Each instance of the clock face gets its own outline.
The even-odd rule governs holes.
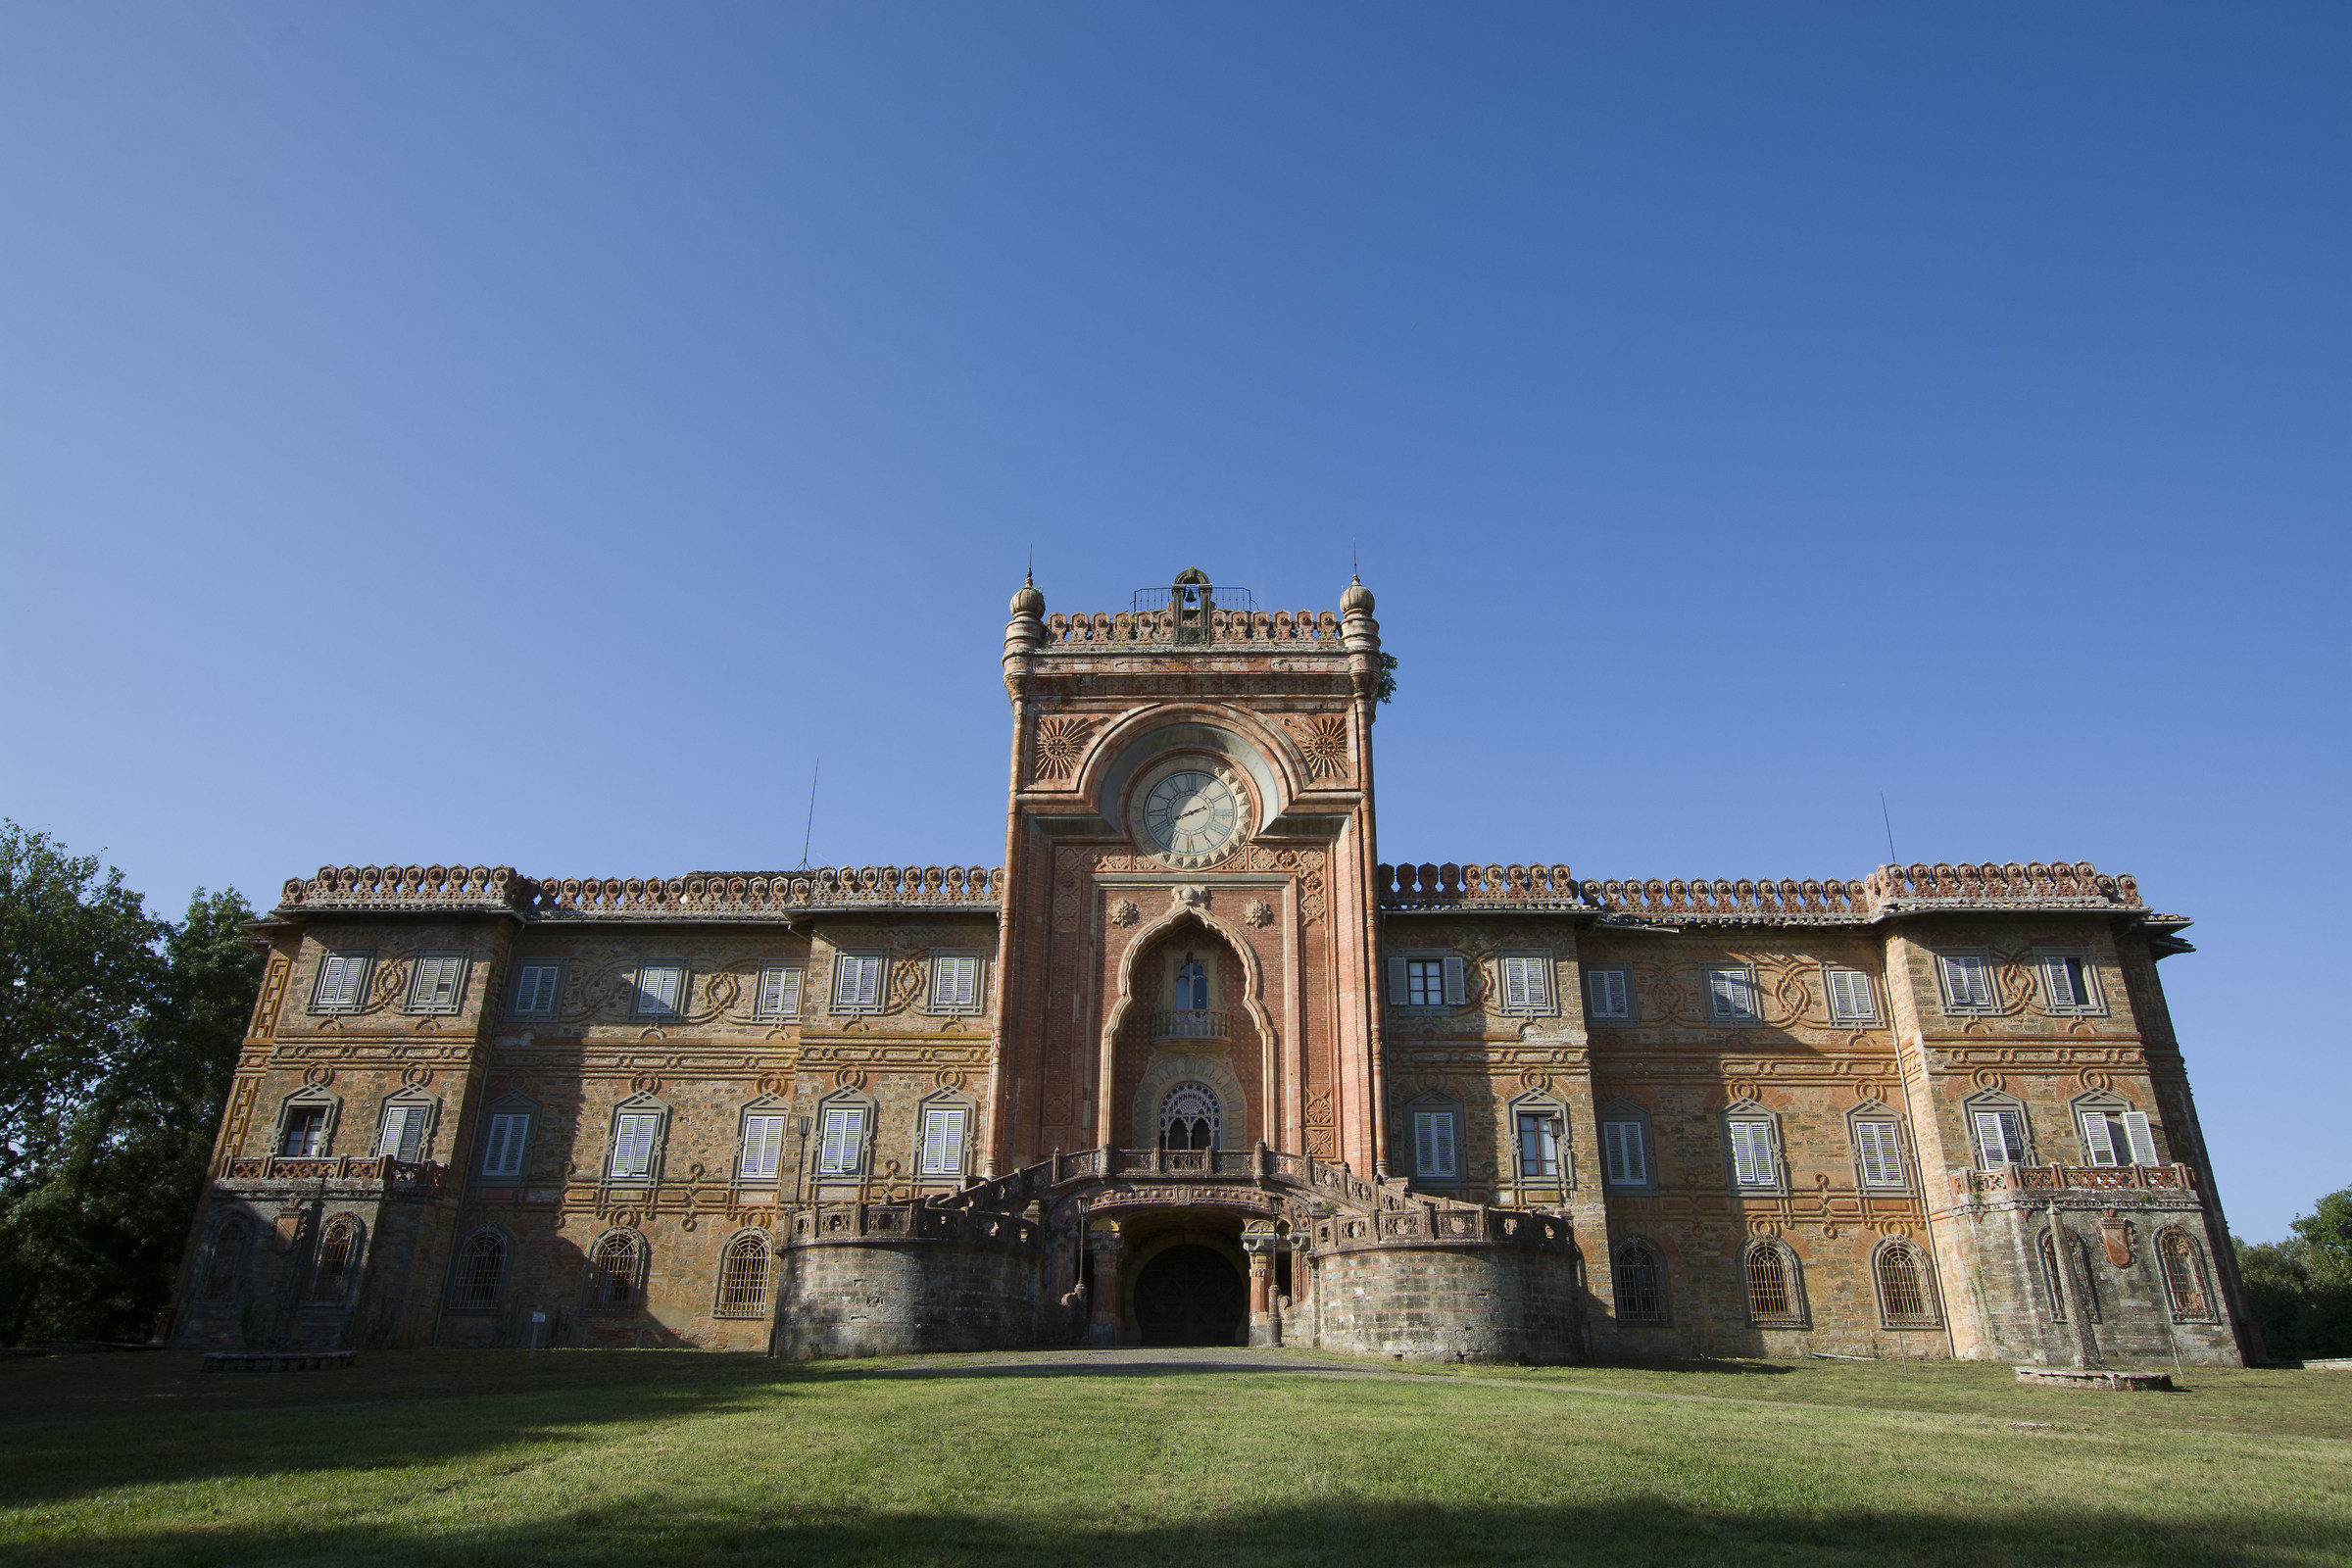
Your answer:
[[[1142,808],[1145,833],[1163,853],[1178,856],[1210,856],[1219,853],[1233,840],[1240,824],[1241,805],[1232,786],[1209,771],[1189,770],[1174,773],[1160,780],[1150,792]]]

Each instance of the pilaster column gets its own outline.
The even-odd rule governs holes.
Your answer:
[[[1092,1260],[1092,1285],[1090,1293],[1090,1316],[1087,1344],[1099,1347],[1116,1347],[1120,1342],[1122,1324],[1120,1278],[1123,1243],[1116,1221],[1097,1218],[1089,1226],[1085,1242]]]

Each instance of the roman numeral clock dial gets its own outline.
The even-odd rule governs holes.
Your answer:
[[[1163,854],[1191,863],[1219,855],[1232,843],[1240,826],[1241,805],[1231,784],[1207,771],[1188,770],[1171,774],[1157,782],[1147,795],[1142,813],[1145,834]]]

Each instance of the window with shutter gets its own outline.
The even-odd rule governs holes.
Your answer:
[[[862,1169],[866,1108],[862,1105],[835,1105],[824,1108],[820,1133],[818,1175],[853,1174]]]
[[[651,1174],[661,1119],[659,1112],[624,1112],[616,1117],[611,1174],[615,1178],[647,1176]]]
[[[1466,1004],[1466,973],[1464,961],[1459,956],[1446,956],[1442,960],[1445,1004],[1452,1008]]]
[[[1772,1123],[1760,1120],[1741,1120],[1729,1123],[1732,1136],[1736,1183],[1742,1186],[1771,1186],[1777,1183],[1777,1168],[1772,1146]]]
[[[1419,1175],[1430,1178],[1452,1178],[1455,1174],[1455,1117],[1451,1111],[1420,1111],[1414,1113],[1416,1170]]]
[[[549,1015],[555,1013],[563,971],[561,964],[524,964],[517,967],[513,1006],[516,1014]]]
[[[637,979],[635,1011],[638,1016],[673,1016],[678,1013],[684,990],[684,968],[676,965],[649,965],[640,968]]]
[[[1973,955],[1944,955],[1938,960],[1947,1011],[1967,1013],[1994,1010],[1990,979],[1985,957]]]
[[[1861,1121],[1854,1124],[1865,1184],[1875,1186],[1899,1186],[1903,1184],[1903,1173],[1896,1125],[1890,1122]]]
[[[461,1009],[466,958],[463,956],[424,955],[415,959],[406,1010],[412,1013],[450,1013]]]
[[[770,1180],[777,1174],[785,1118],[782,1114],[752,1114],[744,1118],[738,1176],[747,1180]]]
[[[878,1010],[881,995],[882,957],[877,955],[842,954],[837,956],[831,1010],[837,1014]]]
[[[313,1011],[334,1011],[358,1009],[363,1004],[366,977],[370,956],[366,953],[329,953],[322,958],[314,995]]]
[[[1621,969],[1594,969],[1587,972],[1590,1015],[1596,1019],[1627,1020],[1632,1017],[1628,972]]]
[[[1849,969],[1832,969],[1828,972],[1832,1018],[1837,1022],[1869,1022],[1877,1017],[1869,976],[1862,971]]]
[[[388,1154],[405,1163],[413,1163],[418,1160],[429,1108],[419,1104],[389,1105],[384,1112],[375,1152],[379,1155]]]
[[[1602,1128],[1606,1176],[1612,1186],[1646,1186],[1648,1182],[1642,1122],[1620,1120],[1604,1122]]]
[[[2106,1112],[2093,1110],[2082,1113],[2081,1121],[2088,1163],[2094,1166],[2109,1166],[2119,1163],[2115,1123]]]
[[[2021,1114],[2014,1110],[1978,1110],[1973,1116],[1982,1157],[1982,1168],[1992,1169],[2007,1163],[2023,1163],[2027,1158]]]
[[[2126,1139],[2133,1163],[2142,1166],[2156,1166],[2159,1162],[2148,1114],[2140,1112],[2126,1112],[2121,1119]]]
[[[482,1175],[494,1178],[512,1178],[520,1176],[529,1119],[528,1113],[500,1113],[492,1116],[485,1148]]]
[[[1756,1021],[1759,1016],[1752,972],[1744,967],[1727,967],[1708,970],[1708,984],[1713,1015],[1717,1021],[1736,1022]]]
[[[931,990],[928,1010],[935,1013],[964,1013],[977,1010],[979,957],[968,955],[937,955],[932,961]]]
[[[2086,959],[2079,955],[2042,955],[2039,965],[2043,980],[2047,1008],[2054,1013],[2087,1013],[2104,1010],[2094,975]]]
[[[761,969],[756,1015],[764,1018],[786,1018],[798,1016],[803,970],[792,966],[772,966]]]
[[[961,1173],[967,1110],[963,1107],[934,1106],[925,1109],[918,1170],[921,1175],[956,1175]]]

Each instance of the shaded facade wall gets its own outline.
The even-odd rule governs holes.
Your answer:
[[[1035,1249],[908,1242],[797,1248],[786,1250],[779,1268],[782,1305],[776,1318],[774,1349],[787,1358],[840,1357],[1024,1348],[1038,1343],[1043,1253]]]
[[[1315,1348],[1415,1360],[1551,1364],[1581,1359],[1577,1286],[1571,1261],[1563,1255],[1506,1249],[1388,1248],[1338,1251],[1316,1259],[1305,1314]]]

